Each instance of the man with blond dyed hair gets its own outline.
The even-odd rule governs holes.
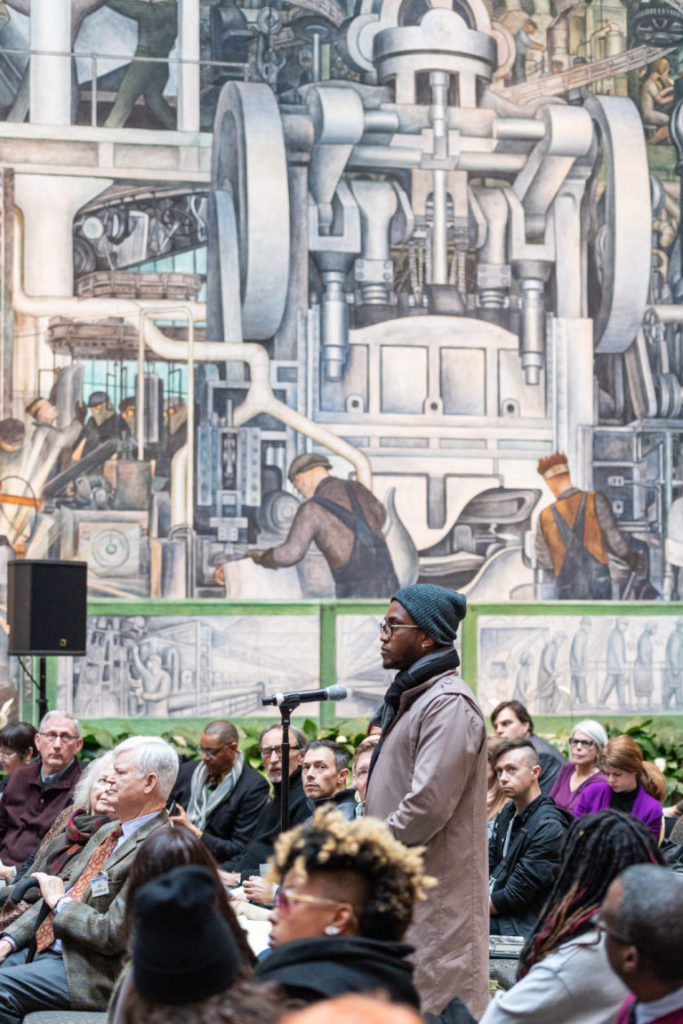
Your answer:
[[[612,598],[612,584],[609,569],[609,552],[624,560],[633,573],[642,574],[645,568],[643,555],[630,550],[628,543],[617,527],[608,498],[600,492],[580,490],[572,485],[567,458],[563,453],[555,453],[540,460],[537,467],[556,500],[541,512],[536,537],[536,554],[540,565],[553,571],[556,578],[556,597],[560,599],[589,599],[608,600]]]

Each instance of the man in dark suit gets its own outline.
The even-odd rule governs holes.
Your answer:
[[[239,856],[247,846],[269,791],[267,780],[246,763],[243,752],[239,750],[239,739],[237,729],[230,721],[218,720],[210,723],[205,727],[200,739],[201,762],[192,761],[182,765],[170,799],[178,802],[172,820],[185,825],[202,838],[217,861],[223,862]]]
[[[56,1009],[105,1010],[125,952],[126,936],[124,925],[125,885],[133,859],[146,836],[169,821],[164,806],[177,775],[178,759],[172,747],[158,737],[133,737],[118,745],[114,752],[114,763],[109,781],[112,804],[118,819],[96,832],[79,856],[72,860],[67,878],[35,873],[43,898],[5,930],[0,941],[0,1024],[20,1024],[27,1012]]]

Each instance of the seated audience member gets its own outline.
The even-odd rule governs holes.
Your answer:
[[[527,739],[503,741],[496,754],[495,769],[503,794],[512,801],[498,814],[489,846],[490,934],[529,936],[548,892],[556,877],[560,860],[560,851],[570,817],[548,797],[541,793],[538,780],[540,772],[539,756]]]
[[[281,1017],[282,1003],[275,990],[247,981],[248,973],[236,942],[233,929],[225,918],[221,885],[215,871],[198,864],[189,864],[176,867],[138,888],[132,902],[132,966],[108,1019],[114,1024],[195,1024],[250,1021],[268,1024]]]
[[[10,776],[23,766],[29,764],[36,754],[35,738],[37,731],[32,724],[24,722],[17,722],[6,725],[0,732],[0,768],[5,774],[0,780],[0,794],[4,789]]]
[[[600,765],[607,781],[592,785],[581,796],[577,803],[575,813],[577,817],[609,807],[629,813],[642,820],[650,827],[656,839],[660,839],[662,828],[662,804],[654,795],[658,792],[659,781],[654,772],[650,774],[650,766],[643,759],[641,747],[630,737],[623,735],[610,738]]]
[[[365,738],[354,751],[352,762],[352,785],[356,795],[356,816],[363,816],[365,796],[370,766],[374,750],[379,742],[379,735],[372,735]]]
[[[115,748],[109,793],[116,821],[99,830],[72,861],[66,878],[36,872],[42,899],[7,928],[0,937],[0,1019],[6,1024],[18,1024],[29,1011],[53,1009],[105,1009],[125,948],[124,906],[126,881],[137,850],[150,833],[169,821],[164,806],[177,776],[178,756],[170,745],[158,737],[135,737],[125,740]]]
[[[617,1016],[617,1024],[683,1024],[683,878],[665,868],[649,865],[638,865],[628,868],[610,885],[601,913],[601,927],[604,932],[608,959],[613,970],[631,991]]]
[[[78,720],[65,712],[55,710],[45,714],[35,738],[39,759],[9,777],[0,801],[0,861],[3,865],[20,866],[39,844],[59,813],[72,802],[72,791],[82,772],[76,756],[82,747]]]
[[[19,909],[13,902],[13,893],[18,882],[34,872],[42,871],[52,875],[64,875],[72,858],[78,854],[97,830],[109,822],[113,813],[109,792],[109,779],[113,763],[113,754],[109,752],[86,765],[73,791],[73,803],[58,816],[40,845],[19,869],[1,869],[16,872],[14,876],[6,875],[12,883],[0,891],[0,899],[12,902],[10,907],[3,906],[0,912],[0,924],[3,928],[19,915]],[[40,899],[40,890],[36,883],[24,893],[22,900],[25,909]]]
[[[599,762],[608,741],[606,732],[601,724],[595,720],[585,719],[574,726],[570,734],[569,741],[570,760],[563,765],[549,794],[557,805],[573,813],[581,795],[588,787],[599,782],[607,782],[600,769]]]
[[[238,749],[238,732],[234,725],[227,721],[218,720],[210,723],[204,728],[200,740],[201,761],[182,764],[171,797],[178,804],[172,820],[193,829],[203,840],[216,859],[223,862],[240,855],[251,838],[261,810],[268,796],[268,782],[246,763],[243,752]]]
[[[503,795],[495,770],[495,763],[497,752],[501,742],[496,736],[487,736],[488,759],[487,764],[487,839],[491,838],[495,824],[495,819],[502,808],[509,802],[509,798]]]
[[[500,702],[491,715],[491,721],[495,734],[501,739],[526,739],[534,748],[538,754],[541,770],[539,784],[542,794],[548,795],[552,788],[562,766],[566,761],[565,757],[553,746],[542,738],[534,734],[532,718],[524,705],[517,700]]]
[[[302,764],[302,782],[310,813],[323,804],[333,804],[345,818],[350,820],[354,818],[356,805],[354,791],[346,788],[349,756],[347,752],[341,745],[329,740],[311,741],[304,750]],[[271,903],[275,895],[275,887],[272,882],[262,877],[253,877],[243,883],[245,895],[252,901]]]
[[[187,828],[180,825],[156,829],[142,845],[132,865],[127,886],[125,910],[125,925],[128,951],[124,967],[116,982],[116,987],[109,1006],[108,1015],[109,1021],[121,1022],[123,1007],[132,986],[131,959],[135,933],[135,914],[134,909],[137,893],[151,881],[181,866],[196,865],[207,871],[214,880],[216,888],[216,909],[230,930],[240,958],[239,978],[249,978],[256,959],[249,946],[246,935],[236,919],[228,894],[221,882],[215,860],[202,841]]]
[[[282,752],[282,726],[273,726],[264,728],[259,739],[259,747],[266,775],[273,787],[273,795],[264,805],[254,827],[253,835],[242,854],[221,865],[224,869],[223,878],[225,884],[236,886],[243,882],[259,878],[261,869],[272,855],[275,841],[281,830]],[[311,814],[303,787],[301,772],[301,762],[307,741],[303,733],[295,728],[290,728],[289,797],[290,826],[305,821]]]
[[[302,776],[304,792],[308,800],[311,812],[326,803],[332,803],[348,819],[355,817],[355,792],[347,787],[349,754],[341,745],[329,740],[317,740],[309,743],[305,749],[302,764]]]
[[[401,941],[411,921],[416,900],[423,897],[425,885],[434,881],[423,876],[421,854],[398,843],[380,820],[366,817],[347,822],[334,808],[318,808],[310,821],[282,835],[276,843],[272,874],[280,885],[271,917],[271,952],[256,966],[255,977],[280,984],[288,996],[310,1003],[348,992],[383,992],[393,1001],[418,1007],[420,1001],[412,981],[413,968],[407,958],[411,948]]]
[[[574,822],[565,840],[559,872],[539,917],[525,943],[521,956],[517,984],[490,1003],[480,1024],[511,1024],[522,1021],[528,1024],[611,1024],[625,994],[624,987],[610,970],[604,945],[596,924],[596,917],[611,881],[628,866],[639,863],[661,864],[661,854],[647,826],[631,816],[617,811],[608,810]]]

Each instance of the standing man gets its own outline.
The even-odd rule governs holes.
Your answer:
[[[533,720],[526,707],[516,700],[501,702],[491,713],[491,722],[496,736],[502,739],[526,739],[537,752],[541,768],[539,783],[541,792],[548,796],[566,758],[554,746],[535,734]]]
[[[180,767],[178,778],[170,797],[179,804],[171,821],[183,824],[199,835],[219,863],[242,854],[250,839],[269,790],[268,784],[261,774],[246,764],[244,754],[240,749],[237,728],[230,721],[216,720],[206,726],[201,735],[199,748],[202,758],[200,762],[190,761]]]
[[[364,485],[356,481],[345,481],[330,475],[331,464],[325,456],[307,453],[294,459],[289,470],[289,480],[306,500],[297,512],[286,540],[279,546],[265,550],[255,549],[247,553],[256,563],[270,569],[294,565],[301,561],[312,542],[316,544],[330,567],[335,583],[336,597],[385,598],[397,588],[398,582],[382,530],[386,517],[386,508]]]
[[[526,81],[526,63],[529,50],[541,52],[545,52],[545,46],[532,38],[537,30],[537,24],[529,17],[514,36],[516,54],[512,72],[512,81],[514,85]]]
[[[407,939],[415,948],[415,981],[424,1011],[440,1013],[454,996],[459,996],[478,1020],[488,1002],[488,910],[486,848],[487,753],[485,719],[470,689],[456,674],[459,659],[453,643],[466,610],[465,596],[442,587],[418,584],[401,588],[394,595],[380,629],[382,667],[399,671],[386,693],[381,711],[382,733],[375,754],[366,793],[366,813],[384,820],[396,839],[408,846],[425,846],[424,874],[436,876],[439,884],[418,907]]]
[[[124,917],[127,875],[140,845],[153,830],[169,822],[164,806],[177,774],[179,758],[171,746],[159,737],[135,737],[124,741],[114,749],[114,762],[109,781],[111,800],[117,820],[97,831],[80,854],[70,862],[68,877],[51,876],[41,872],[35,873],[43,898],[7,928],[0,938],[0,1017],[1,1024],[19,1024],[28,1012],[53,1009],[104,1010],[122,963],[127,937]],[[30,959],[34,941],[36,950],[34,958]],[[52,911],[42,920],[48,906]]]
[[[564,454],[556,453],[539,461],[537,469],[556,499],[554,503],[541,511],[536,537],[536,555],[540,565],[553,571],[556,578],[556,597],[560,599],[590,599],[611,600],[612,586],[609,570],[609,551],[625,561],[633,574],[642,575],[645,570],[645,560],[641,554],[630,550],[628,543],[617,527],[609,500],[603,493],[582,491],[572,486],[567,458]]]
[[[560,667],[558,663],[559,647],[566,637],[562,632],[551,633],[550,638],[543,648],[539,664],[538,675],[537,696],[539,704],[539,710],[541,714],[550,714],[557,713],[562,696],[558,681],[561,676]]]
[[[107,0],[107,6],[118,13],[138,22],[138,42],[134,57],[127,69],[113,107],[105,123],[105,127],[124,127],[138,97],[143,95],[148,109],[167,130],[176,130],[176,116],[163,95],[169,76],[169,67],[166,61],[175,43],[178,32],[178,6],[176,0]],[[134,58],[160,58],[157,60],[138,60]]]
[[[572,704],[584,705],[588,703],[587,688],[588,662],[588,640],[591,624],[590,617],[581,617],[579,629],[572,639],[570,650],[570,671]]]
[[[675,628],[668,636],[665,653],[665,667],[663,675],[662,698],[662,706],[664,710],[673,707],[679,709],[683,709],[683,617],[677,619]]]
[[[626,649],[625,632],[627,624],[626,620],[617,618],[608,638],[605,682],[599,700],[600,705],[605,705],[612,692],[616,690],[617,704],[619,710],[625,709],[628,702],[628,692],[627,685],[628,667],[626,657]]]
[[[653,621],[646,625],[637,641],[637,654],[633,670],[633,687],[636,707],[642,709],[649,709],[652,704],[652,697],[654,690],[654,649],[652,637],[656,634],[657,626]]]
[[[131,678],[130,694],[137,699],[139,705],[143,705],[143,714],[147,717],[167,717],[169,713],[169,701],[172,686],[170,674],[163,668],[162,657],[157,653],[151,652],[143,664],[139,654],[138,647],[132,639],[126,638],[123,643],[130,651],[133,664],[138,674],[139,679]]]
[[[66,712],[55,710],[47,713],[41,721],[35,740],[39,758],[9,777],[0,802],[0,861],[6,865],[17,866],[22,864],[39,844],[59,813],[71,803],[72,791],[82,772],[77,756],[83,744],[78,720]]]

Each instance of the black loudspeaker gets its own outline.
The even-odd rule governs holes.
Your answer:
[[[8,597],[9,655],[85,655],[86,648],[87,563],[50,560],[16,560],[8,562]]]

